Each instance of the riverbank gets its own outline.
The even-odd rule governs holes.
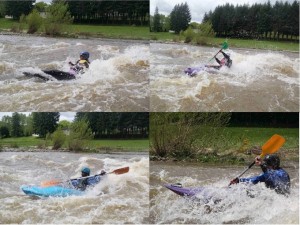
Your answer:
[[[91,25],[74,24],[66,25],[65,31],[60,34],[54,37],[77,38],[82,38],[86,39],[91,38],[98,38],[119,39],[142,40],[149,40],[150,32],[148,26],[119,26],[97,25]],[[27,25],[25,24],[21,26],[23,28],[19,31],[20,25],[19,21],[14,21],[10,19],[5,19],[1,18],[0,21],[0,34],[12,34],[17,35],[15,34],[25,35],[23,34],[35,36],[52,37],[46,35],[41,28],[36,34],[27,34]]]
[[[149,143],[148,139],[142,139],[140,140],[92,140],[86,141],[84,146],[84,150],[79,152],[96,153],[100,153],[123,152],[149,152]],[[21,137],[19,138],[10,138],[0,139],[0,152],[2,151],[6,152],[13,151],[17,152],[30,151],[37,152],[41,151],[43,152],[51,151],[58,152],[56,151],[65,152],[71,152],[68,150],[67,141],[61,148],[57,150],[52,150],[52,146],[53,144],[52,140],[47,140],[36,137]]]
[[[232,47],[234,48],[261,49],[265,50],[280,51],[299,52],[299,42],[292,41],[288,42],[284,41],[262,40],[254,40],[229,38],[227,41],[230,49]],[[170,33],[163,32],[159,33],[150,33],[151,42],[166,43],[184,43],[184,37],[176,34]],[[208,37],[210,38],[205,38],[205,41],[200,45],[193,42],[187,43],[190,45],[201,46],[216,47],[220,47],[224,42],[227,38]]]

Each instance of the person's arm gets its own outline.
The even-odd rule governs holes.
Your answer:
[[[219,59],[215,57],[215,59],[220,66],[221,64],[221,63]]]
[[[227,54],[222,51],[221,52],[226,59],[229,60],[230,58]]]
[[[256,184],[259,182],[265,182],[265,178],[264,173],[262,174],[261,175],[248,178],[241,178],[240,177],[239,182],[244,182]]]
[[[86,62],[83,64],[87,67],[85,68],[89,68],[89,64],[90,63]]]

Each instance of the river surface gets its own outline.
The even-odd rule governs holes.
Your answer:
[[[0,84],[1,88],[0,97],[0,111],[115,111],[119,112],[128,111],[140,112],[149,111],[149,60],[150,54],[148,42],[124,40],[84,39],[51,38],[43,37],[26,36],[4,35],[0,35]],[[83,51],[90,51],[90,67],[88,71],[78,79],[69,81],[59,81],[55,80],[44,82],[37,78],[27,79],[23,74],[23,72],[39,73],[43,70],[54,69],[69,71],[68,61],[76,62],[79,58],[79,54]]]
[[[299,224],[299,164],[296,162],[284,167],[290,176],[292,185],[290,198],[279,195],[264,186],[264,184],[259,184],[249,187],[240,183],[233,186],[228,190],[229,181],[240,174],[246,168],[242,167],[218,167],[178,163],[154,162],[150,161],[150,222],[157,224],[242,224]],[[217,203],[211,201],[203,203],[204,197],[199,194],[195,200],[182,197],[176,194],[162,186],[165,183],[179,183],[186,187],[207,187],[206,193],[212,195],[217,199],[223,199]],[[246,173],[244,177],[254,176],[261,173],[261,169],[256,167]],[[247,193],[247,190],[251,190],[250,194],[258,197],[251,198]]]
[[[299,111],[299,53],[293,53],[244,49],[229,49],[225,51],[230,54],[233,64],[231,68],[223,68],[219,70],[201,71],[196,77],[190,77],[184,74],[183,70],[189,67],[198,67],[205,64],[217,64],[214,60],[208,61],[220,50],[216,48],[203,47],[180,44],[150,43],[151,58],[150,61],[150,111],[227,111],[248,112],[252,111],[257,112],[274,112]],[[217,57],[221,59],[222,53]]]
[[[27,224],[68,224],[121,224],[126,223],[135,224],[148,223],[149,213],[149,158],[148,153],[120,154],[103,154],[45,153],[0,152],[0,179],[1,183],[0,190],[0,224],[18,224],[22,223]],[[94,187],[88,190],[85,195],[81,196],[39,198],[35,198],[27,196],[20,190],[20,186],[24,184],[40,184],[40,182],[50,180],[55,178],[65,180],[70,178],[80,177],[80,171],[83,166],[88,166],[92,169],[92,174],[97,174],[103,169],[108,172],[120,168],[128,166],[130,168],[128,173],[118,175],[112,174],[107,175],[101,182]]]

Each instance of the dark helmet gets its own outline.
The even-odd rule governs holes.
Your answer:
[[[87,176],[91,175],[90,174],[90,169],[88,167],[84,167],[84,169],[83,167],[81,171],[83,175],[84,174]]]
[[[89,52],[81,52],[80,55],[81,56],[86,60],[90,59],[89,58],[89,54],[90,56]]]
[[[264,161],[267,166],[271,166],[272,168],[277,169],[280,167],[280,160],[278,156],[273,154],[269,154],[271,155],[266,155],[263,161]]]

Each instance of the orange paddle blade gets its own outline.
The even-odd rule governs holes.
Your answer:
[[[262,147],[262,152],[260,156],[260,158],[268,154],[271,154],[277,152],[281,146],[285,143],[285,139],[281,136],[277,134],[274,134]]]
[[[117,169],[111,172],[108,173],[120,174],[123,174],[128,172],[129,171],[129,167],[125,167],[123,168]]]
[[[41,182],[41,187],[47,187],[56,185],[63,182],[59,181],[60,180],[51,180],[49,181],[45,181]]]

